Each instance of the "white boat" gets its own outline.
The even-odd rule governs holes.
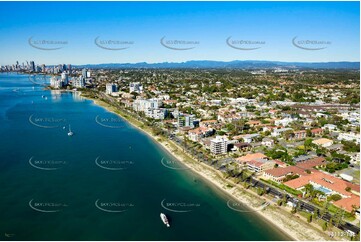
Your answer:
[[[168,227],[170,227],[170,225],[168,219],[165,214],[161,213],[160,212],[160,216],[163,223]]]
[[[73,136],[74,133],[71,131],[71,128],[69,124],[69,127],[68,136]]]

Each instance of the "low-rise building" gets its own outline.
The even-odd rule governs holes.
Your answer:
[[[331,131],[337,130],[337,126],[333,124],[326,124],[321,128],[323,129],[327,129]]]
[[[245,135],[242,137],[244,142],[247,143],[251,143],[255,140],[254,139],[260,136],[259,134],[249,134]]]
[[[213,134],[214,130],[210,128],[204,127],[198,127],[198,128],[188,131],[188,138],[193,141],[196,142],[200,141],[201,139],[202,138],[207,137]]]
[[[267,170],[272,169],[274,168],[275,164],[275,162],[271,160],[265,159],[255,159],[253,160],[247,161],[246,164],[247,169],[254,172],[261,173]]]
[[[288,175],[299,175],[304,173],[304,170],[298,167],[294,166],[289,166],[287,167],[275,168],[264,171],[263,176],[266,179],[274,181],[279,183],[283,181],[286,177]]]
[[[271,132],[271,136],[276,137],[281,135],[285,132],[287,131],[291,131],[294,129],[290,128],[283,128],[279,129],[274,129],[272,133]]]
[[[337,138],[339,140],[349,141],[354,142],[358,144],[360,143],[360,134],[352,133],[354,132],[350,132],[348,133],[340,133]]]
[[[261,141],[262,146],[271,147],[274,145],[274,140],[271,138],[266,137],[262,139],[262,143]]]
[[[235,143],[233,146],[232,151],[246,151],[250,149],[251,147],[252,146],[248,143],[242,142],[238,142],[240,143]]]
[[[242,165],[246,163],[248,161],[259,159],[268,159],[267,156],[261,153],[249,153],[251,154],[247,154],[243,156],[237,158],[236,160]]]
[[[310,130],[312,134],[313,135],[317,136],[318,135],[322,135],[324,130],[321,128],[314,128],[316,129],[312,129]]]
[[[301,130],[297,131],[294,131],[293,136],[290,138],[296,140],[305,139],[307,135],[307,134],[306,130]]]
[[[285,118],[283,119],[275,120],[275,125],[277,126],[281,125],[281,126],[285,127],[296,120],[298,119],[289,118]]]
[[[324,147],[328,147],[332,145],[333,145],[333,140],[332,140],[325,138],[319,138],[321,139],[313,140],[312,143],[318,146]]]

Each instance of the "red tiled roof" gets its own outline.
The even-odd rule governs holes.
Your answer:
[[[282,162],[281,160],[275,159],[274,162],[280,166],[286,166],[286,163]]]
[[[350,198],[344,198],[338,201],[335,201],[333,204],[346,210],[350,212],[354,209],[353,208],[352,206],[355,205],[358,209],[360,206],[360,197],[352,194]]]
[[[321,157],[315,157],[317,158],[310,159],[303,162],[298,163],[297,166],[304,169],[309,169],[314,167],[319,166],[325,163],[325,158]]]
[[[280,168],[276,168],[265,171],[265,173],[266,173],[273,176],[274,177],[279,177],[286,176],[286,175],[291,173],[294,174],[301,174],[305,173],[304,170],[299,168],[295,166],[287,166],[289,167]]]
[[[252,160],[251,161],[247,161],[247,164],[255,167],[261,167],[264,163],[260,161]]]
[[[204,127],[198,127],[198,128],[191,130],[188,131],[188,133],[191,133],[200,134],[204,133],[208,131],[208,128]]]
[[[316,133],[323,132],[322,128],[316,128],[311,130],[312,133]]]
[[[353,193],[345,191],[346,187],[350,187],[355,185],[351,183],[335,177],[315,170],[315,172],[307,176],[303,176],[293,180],[291,180],[285,183],[284,184],[292,188],[297,189],[302,187],[310,182],[312,182],[320,185],[345,196],[351,196],[351,194]]]
[[[267,156],[261,153],[251,153],[253,154],[248,154],[244,156],[238,157],[239,158],[235,159],[241,162],[245,162],[250,161],[256,159],[260,159],[267,158]]]

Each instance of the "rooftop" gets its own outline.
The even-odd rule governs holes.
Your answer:
[[[332,140],[325,138],[321,138],[313,141],[311,142],[317,144],[321,145],[325,144],[329,142],[332,142]]]
[[[244,156],[238,157],[236,160],[240,162],[245,162],[257,159],[260,159],[267,158],[267,156],[261,153],[251,153],[253,154],[248,154]]]
[[[360,207],[360,197],[353,195],[352,194],[350,198],[345,198],[338,201],[335,201],[334,204],[335,205],[344,209],[350,212],[353,210],[353,205],[357,205],[355,206]]]

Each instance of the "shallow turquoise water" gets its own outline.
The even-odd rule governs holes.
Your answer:
[[[289,239],[263,221],[254,213],[241,213],[227,208],[227,202],[230,198],[195,174],[187,170],[176,170],[167,168],[160,162],[175,168],[183,168],[179,164],[169,162],[173,159],[148,137],[113,114],[72,93],[57,93],[44,90],[30,81],[28,75],[0,74],[0,198],[0,240],[282,240]],[[171,228],[166,228],[159,218],[160,212],[167,213],[171,222]],[[74,134],[71,138],[67,135],[69,123]]]

